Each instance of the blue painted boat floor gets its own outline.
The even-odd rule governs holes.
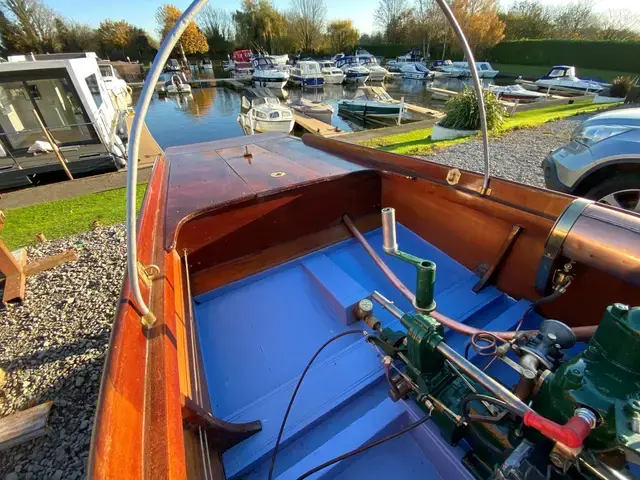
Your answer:
[[[330,337],[344,330],[361,327],[361,323],[346,324],[351,305],[376,289],[405,311],[411,311],[411,305],[392,285],[354,238],[194,298],[196,320],[213,412],[218,417],[231,422],[262,420],[263,430],[222,455],[226,474],[229,478],[266,479],[275,441],[286,406],[300,374],[313,354]],[[348,335],[327,347],[307,374],[291,412],[278,456],[275,478],[295,478],[324,461],[402,428],[414,419],[401,402],[393,403],[387,396],[388,387],[378,354],[360,335]],[[398,242],[404,251],[435,261],[437,265],[436,298],[439,311],[464,323],[489,330],[509,330],[518,323],[529,302],[514,300],[491,285],[476,294],[471,290],[479,277],[403,226],[398,224]],[[415,431],[321,472],[312,478],[381,478],[393,475],[405,479],[451,477],[451,465],[440,458],[433,458]],[[415,268],[395,258],[386,257],[385,261],[409,288],[415,289]],[[490,372],[506,383],[515,382],[515,374],[500,362],[495,362]],[[402,329],[397,320],[376,305],[374,313],[384,325]],[[463,351],[467,338],[449,330],[445,340],[459,351]],[[379,229],[364,235],[382,257],[382,235]],[[541,318],[530,314],[524,329],[537,326]],[[451,448],[458,457],[464,452]],[[472,358],[481,363],[484,359]]]

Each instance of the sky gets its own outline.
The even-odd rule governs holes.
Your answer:
[[[190,0],[113,0],[94,2],[83,0],[45,0],[45,3],[67,19],[78,21],[97,27],[102,19],[109,18],[116,20],[123,19],[146,30],[157,38],[155,15],[157,8],[164,3],[172,3],[182,10],[189,6]],[[373,23],[373,12],[377,4],[377,0],[325,0],[327,5],[327,19],[351,19],[360,33],[370,33],[375,29]],[[609,9],[626,9],[640,14],[640,0],[598,0],[595,9],[601,11],[605,11]],[[239,8],[240,0],[227,0],[223,2],[213,0],[209,2],[216,8],[223,8],[232,11]],[[290,0],[272,0],[277,9],[283,10],[289,8]],[[541,0],[545,3],[557,5],[570,2],[572,0]],[[500,0],[502,7],[508,7],[514,0]]]

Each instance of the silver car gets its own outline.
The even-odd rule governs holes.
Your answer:
[[[624,209],[640,212],[640,108],[629,108],[611,111],[596,115],[583,122],[573,133],[569,144],[552,151],[543,162],[544,176],[547,188],[599,201]]]

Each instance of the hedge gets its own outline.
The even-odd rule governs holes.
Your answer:
[[[379,56],[387,58],[394,58],[406,54],[413,48],[403,44],[370,44],[368,45],[359,45],[358,48],[364,49],[368,51],[375,56]]]
[[[570,40],[557,39],[559,40],[524,40],[504,41],[495,46],[491,51],[490,56],[491,60],[497,63],[510,64],[549,66],[563,64],[574,65],[578,67],[631,72],[640,72],[640,41],[604,41]]]

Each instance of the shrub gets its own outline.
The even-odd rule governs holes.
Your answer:
[[[589,68],[629,72],[640,72],[640,41],[620,41],[608,40],[604,41],[590,40],[544,39],[542,40],[518,40],[502,41],[491,50],[490,58],[497,63],[508,64],[551,66],[565,64],[574,65],[580,68]]]
[[[614,79],[609,90],[612,97],[624,98],[627,94],[630,89],[634,84],[636,79],[632,79],[631,77],[627,76],[619,76]]]
[[[444,111],[447,115],[440,123],[441,127],[463,130],[479,130],[481,126],[477,97],[474,89],[469,88],[447,101],[444,107]],[[484,91],[484,98],[488,130],[493,130],[501,127],[504,121],[504,107],[493,93],[488,91]]]

